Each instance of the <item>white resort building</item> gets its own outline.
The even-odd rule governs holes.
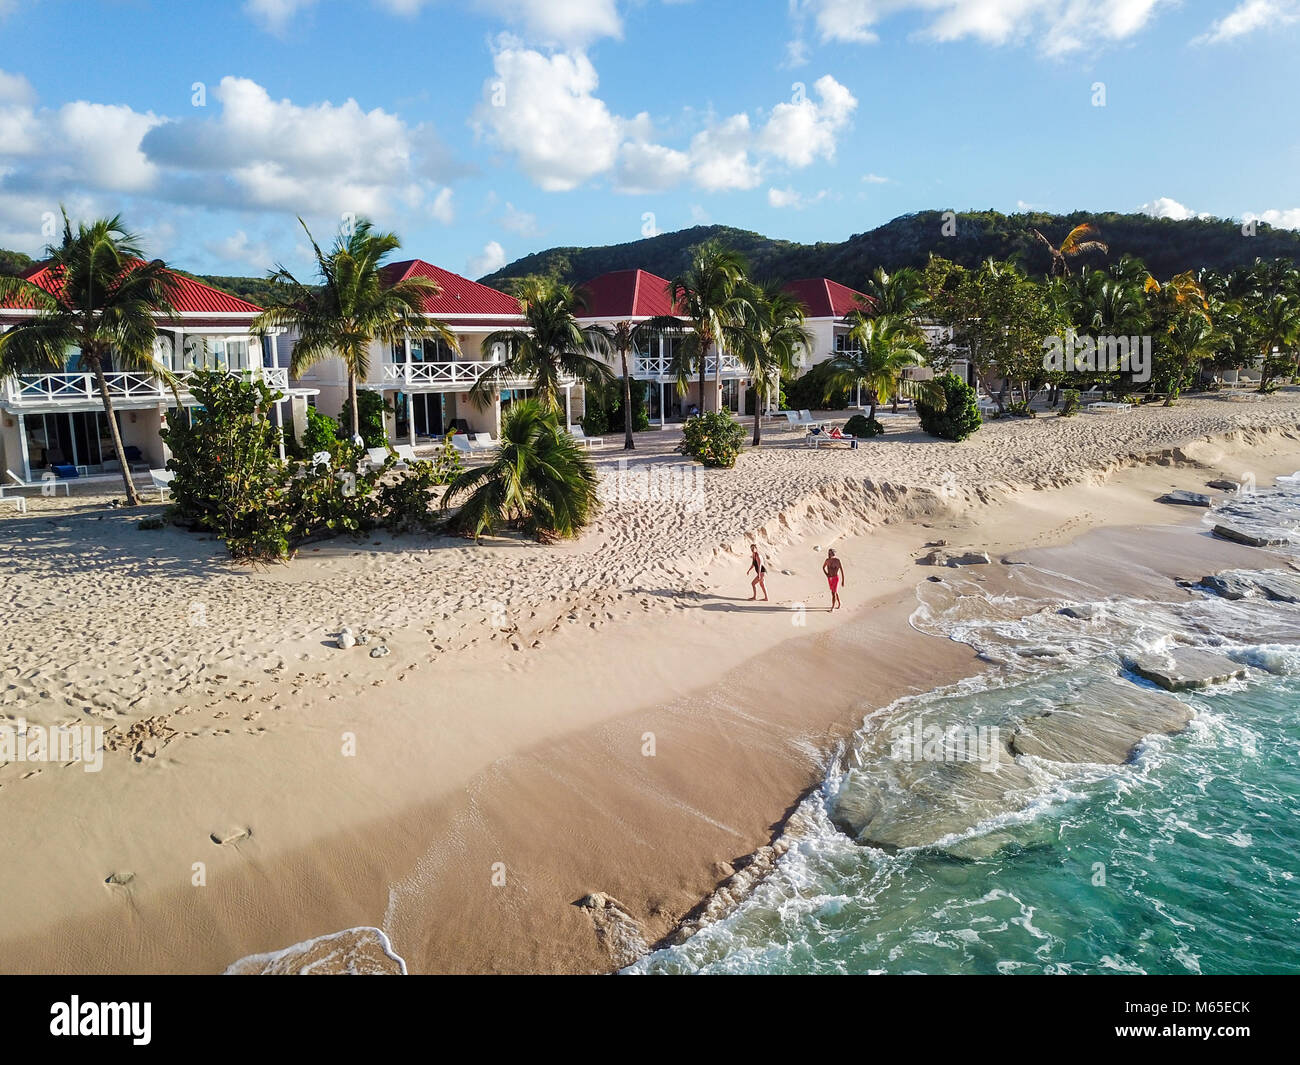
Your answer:
[[[93,376],[80,368],[80,351],[72,350],[59,370],[23,374],[0,380],[0,480],[7,469],[29,482],[53,471],[70,478],[118,471],[102,401]],[[254,375],[286,396],[277,406],[280,424],[288,422],[285,406],[295,400],[305,404],[305,393],[294,396],[289,388],[286,352],[282,351],[273,332],[255,335],[250,328],[261,307],[177,273],[176,318],[159,322],[155,353],[157,361],[177,376],[181,406],[195,403],[185,388],[186,378],[198,368]],[[109,368],[106,377],[128,463],[161,468],[169,458],[159,432],[178,400],[171,387],[152,374]],[[11,302],[0,308],[0,331],[5,331],[39,313],[34,307]],[[23,276],[46,291],[55,291],[49,270],[38,266]]]

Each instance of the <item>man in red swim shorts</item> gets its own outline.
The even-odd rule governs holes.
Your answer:
[[[836,556],[834,549],[828,549],[828,555],[823,565],[823,572],[827,578],[831,596],[831,611],[842,606],[837,592],[840,585],[846,582],[842,563]]]

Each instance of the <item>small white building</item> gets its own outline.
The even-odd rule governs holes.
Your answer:
[[[56,467],[74,467],[80,476],[117,470],[110,431],[93,375],[80,369],[80,351],[70,350],[64,366],[56,370],[18,375],[0,381],[0,470],[10,469],[29,481]],[[284,394],[279,411],[290,401],[289,378],[274,331],[255,335],[250,326],[262,309],[250,302],[176,273],[175,318],[159,322],[155,359],[179,378],[181,407],[195,404],[185,387],[186,380],[196,369],[216,369],[255,376]],[[119,430],[130,461],[161,468],[169,457],[159,433],[177,400],[170,386],[152,374],[109,367],[106,376]],[[0,308],[0,331],[8,330],[40,313],[36,306],[12,302]],[[52,293],[57,285],[49,269],[39,265],[24,275],[25,279]]]

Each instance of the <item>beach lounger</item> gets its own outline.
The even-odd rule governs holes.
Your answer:
[[[567,428],[570,434],[577,442],[584,444],[589,449],[594,445],[604,446],[604,441],[603,437],[587,437],[583,429],[580,425],[571,425]]]
[[[1107,402],[1097,401],[1086,404],[1088,410],[1096,412],[1101,412],[1127,410],[1133,409],[1133,404],[1119,402],[1105,401]]]
[[[165,502],[169,493],[171,484],[175,476],[175,472],[162,469],[150,469],[152,486],[159,491],[160,502]]]
[[[453,447],[458,451],[466,455],[473,454],[475,449],[473,447],[467,436],[461,433],[456,433],[451,438]]]
[[[13,504],[19,513],[27,513],[27,501],[25,497],[19,496],[11,496],[9,497],[0,497],[0,502]]]
[[[383,467],[387,461],[389,456],[389,449],[386,447],[366,448],[366,461],[372,467],[377,469]]]
[[[393,449],[397,457],[397,468],[402,469],[407,468],[418,460],[414,447],[408,443],[403,445],[396,445]]]
[[[27,482],[7,468],[5,472],[9,483],[0,484],[0,498],[6,490],[15,491],[24,489],[37,490],[44,492],[53,490],[58,487],[63,487],[66,495],[70,495],[70,486],[66,481],[62,481],[51,478],[45,478],[37,482]]]
[[[499,445],[492,437],[490,433],[476,433],[470,443],[470,447],[476,451],[482,451],[494,449]]]

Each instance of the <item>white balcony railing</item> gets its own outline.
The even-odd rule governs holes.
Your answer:
[[[447,392],[468,391],[482,377],[500,366],[500,362],[486,361],[389,363],[383,365],[383,380],[409,391],[428,391]],[[503,388],[527,388],[532,386],[532,378],[508,377],[497,382]],[[576,379],[561,379],[562,386],[576,384]]]
[[[0,402],[9,409],[34,408],[70,408],[99,404],[101,399],[95,376],[85,372],[63,372],[11,376],[0,385]],[[149,373],[114,371],[105,374],[110,398],[132,402],[175,402],[175,396],[170,385]],[[273,389],[286,393],[289,386],[288,369],[255,367],[248,369],[226,371],[233,374],[257,376]],[[178,388],[182,401],[190,399],[186,382],[194,371],[178,371],[175,375],[179,383]]]
[[[676,369],[671,357],[633,353],[632,377],[639,379],[676,379]],[[742,363],[733,355],[724,353],[721,357],[722,369],[721,376],[725,379],[741,378],[749,376]],[[709,355],[705,361],[705,376],[712,379],[717,373],[718,355]],[[698,367],[689,375],[693,378],[698,378]]]

